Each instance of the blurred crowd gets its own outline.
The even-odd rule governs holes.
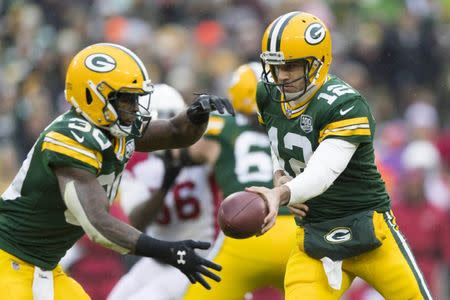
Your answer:
[[[263,30],[274,18],[289,11],[302,10],[318,15],[331,28],[333,39],[333,62],[331,70],[364,94],[372,106],[378,126],[376,145],[379,165],[398,211],[398,222],[408,228],[405,233],[412,232],[408,238],[420,264],[430,264],[422,269],[433,282],[432,289],[443,291],[446,285],[444,273],[450,264],[449,226],[450,190],[450,42],[450,0],[337,0],[310,1],[304,0],[188,0],[86,0],[70,1],[48,0],[0,0],[0,191],[4,190],[14,175],[42,129],[57,115],[68,108],[64,95],[65,70],[73,55],[88,44],[105,41],[123,44],[136,52],[144,60],[154,83],[165,82],[177,88],[186,99],[194,99],[193,93],[206,92],[224,95],[232,71],[242,63],[259,60],[260,42]],[[416,232],[421,232],[422,236],[413,237]]]

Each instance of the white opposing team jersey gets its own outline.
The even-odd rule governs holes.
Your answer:
[[[192,239],[213,242],[218,232],[215,219],[219,203],[219,193],[212,178],[210,166],[205,165],[197,165],[183,168],[166,196],[164,204],[154,223],[147,228],[147,233],[153,237],[166,240],[177,240]],[[122,208],[128,214],[138,205],[150,198],[153,191],[157,190],[161,185],[165,170],[162,159],[153,154],[135,153],[123,175],[120,190]]]

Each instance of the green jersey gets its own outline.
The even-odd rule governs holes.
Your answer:
[[[244,116],[237,114],[236,117],[217,115],[212,115],[210,118],[208,128],[205,134],[206,138],[214,140],[220,143],[221,151],[214,168],[215,178],[225,197],[235,192],[242,191],[247,187],[254,185],[261,186],[272,187],[272,163],[270,151],[270,144],[269,140],[264,132],[257,131],[248,124],[248,120]]]
[[[123,169],[134,150],[134,140],[130,138],[114,138],[89,123],[72,110],[55,119],[40,135],[13,181],[0,198],[0,248],[16,256],[21,259],[46,270],[53,269],[66,252],[85,232],[67,208],[62,198],[59,185],[56,177],[51,168],[57,166],[64,166],[84,169],[96,175],[99,182],[104,187],[110,202],[114,199]]]
[[[272,100],[263,84],[259,83],[257,91],[257,101],[260,122],[265,125],[272,147],[279,160],[280,166],[290,175],[294,177],[302,172],[312,154],[321,142],[328,138],[340,139],[359,144],[357,149],[346,168],[326,191],[320,195],[307,201],[309,210],[303,222],[317,222],[347,216],[360,211],[372,209],[379,211],[387,211],[390,207],[390,200],[383,181],[374,162],[373,140],[375,129],[375,120],[364,97],[342,80],[334,76],[330,76],[324,84],[309,100],[303,103],[299,103],[297,107],[290,107],[288,103],[278,103]],[[276,87],[272,87],[270,93],[280,98],[280,93]]]

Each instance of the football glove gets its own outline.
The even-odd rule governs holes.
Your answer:
[[[142,234],[137,242],[135,252],[136,255],[152,257],[164,263],[170,264],[178,269],[187,276],[191,283],[199,282],[201,284],[207,289],[211,288],[204,278],[203,276],[208,277],[218,282],[221,280],[219,276],[207,269],[210,268],[217,271],[221,271],[221,266],[199,256],[194,250],[197,249],[209,249],[211,243],[189,240],[170,242],[152,238],[144,234]]]
[[[214,95],[204,94],[200,94],[195,101],[191,104],[187,110],[187,115],[190,121],[195,124],[202,124],[208,121],[209,117],[209,113],[213,111],[217,111],[221,114],[224,114],[226,110],[229,113],[234,116],[235,113],[233,108],[228,99]]]
[[[180,159],[175,159],[172,153],[172,150],[168,149],[169,150],[164,150],[164,154],[162,156],[165,171],[162,183],[161,189],[166,190],[166,191],[170,189],[182,168],[182,163]]]

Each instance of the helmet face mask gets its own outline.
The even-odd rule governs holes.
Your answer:
[[[289,102],[297,100],[303,103],[308,101],[323,84],[325,82],[332,59],[331,50],[331,39],[330,34],[324,23],[316,17],[310,14],[302,12],[292,12],[281,16],[271,23],[266,29],[262,39],[262,51],[260,57],[263,68],[262,80],[272,100],[276,102]],[[299,62],[303,62],[304,70],[303,75],[289,80],[289,82],[279,82],[277,75],[277,66],[285,65],[301,61]],[[287,93],[285,86],[296,82],[304,79],[304,87],[295,92]]]
[[[153,86],[143,63],[132,51],[120,45],[105,43],[92,45],[80,51],[72,60],[67,70],[66,83],[66,99],[80,114],[97,127],[107,130],[116,137],[123,137],[128,136],[139,137],[144,134],[150,120],[150,95],[153,91]],[[126,99],[133,102],[133,111],[122,111],[120,102]]]
[[[127,92],[118,91],[112,93],[108,98],[108,100],[114,108],[118,115],[117,119],[110,127],[110,131],[113,130],[115,136],[130,135],[136,137],[141,137],[146,130],[152,118],[149,107],[141,102],[150,102],[140,100],[145,96],[150,96],[150,94],[129,93]]]

